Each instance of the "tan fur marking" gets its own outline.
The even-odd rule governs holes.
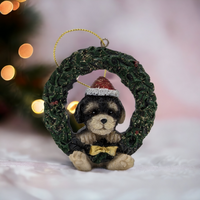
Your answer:
[[[87,130],[83,132],[82,133],[77,135],[78,136],[76,137],[80,139],[82,143],[88,144],[92,144],[97,141],[96,136],[96,135],[91,132]]]
[[[112,102],[108,102],[108,107],[113,110],[117,112],[118,110],[118,105],[117,107],[116,103]]]
[[[133,167],[134,163],[134,159],[129,155],[125,154],[118,154],[116,157],[107,164],[107,169],[112,170],[126,170],[132,167]]]
[[[105,137],[108,142],[112,143],[116,143],[120,141],[121,140],[121,136],[114,131],[109,134],[105,136],[107,137]]]
[[[85,153],[79,151],[75,151],[71,154],[70,154],[69,158],[73,164],[78,170],[83,171],[90,171],[92,169],[92,165],[91,164]]]
[[[98,103],[96,102],[90,102],[86,105],[86,109],[85,107],[84,113],[86,113],[93,110],[93,109],[98,108]]]

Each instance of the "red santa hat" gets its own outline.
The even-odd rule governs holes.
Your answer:
[[[119,92],[116,90],[108,79],[102,76],[99,77],[99,78],[95,80],[93,84],[92,84],[90,88],[87,88],[85,93],[86,95],[101,96],[112,96],[117,97],[119,96]]]

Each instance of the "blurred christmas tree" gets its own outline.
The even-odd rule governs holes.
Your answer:
[[[31,49],[22,49],[18,55],[19,48],[22,44],[26,43],[33,33],[35,33],[41,23],[40,15],[31,7],[24,5],[26,3],[18,3],[26,0],[10,1],[4,1],[0,0],[0,25],[1,29],[0,34],[0,69],[1,73],[0,82],[0,120],[4,119],[8,116],[14,113],[19,113],[26,118],[29,118],[34,123],[34,127],[44,127],[42,120],[42,101],[34,101],[42,98],[43,88],[46,81],[47,77],[53,69],[49,66],[40,65],[30,66],[26,66],[22,68],[21,64],[23,58],[28,58],[32,54]],[[31,48],[33,47],[29,45]]]

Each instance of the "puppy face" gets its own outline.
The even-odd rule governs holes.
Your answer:
[[[88,95],[83,98],[76,108],[75,117],[78,123],[82,123],[84,122],[88,129],[89,130],[94,133],[100,135],[106,135],[112,132],[115,128],[118,122],[119,123],[123,123],[125,116],[125,112],[123,107],[121,103],[118,98],[114,97],[102,96],[104,97],[94,96],[90,96]]]

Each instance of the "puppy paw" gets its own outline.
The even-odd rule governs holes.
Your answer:
[[[92,144],[97,141],[96,136],[96,135],[88,131],[87,132],[81,133],[81,134],[77,136],[81,141],[82,143],[87,144]]]
[[[79,151],[74,151],[69,157],[69,158],[73,164],[78,170],[83,171],[89,171],[93,168],[92,167],[90,163],[87,158],[87,156],[83,153]]]
[[[121,136],[113,131],[114,132],[112,132],[108,135],[105,137],[108,142],[111,143],[117,143],[121,140]]]
[[[112,170],[126,170],[132,167],[133,167],[134,163],[134,159],[129,155],[125,154],[121,154],[119,155],[107,164],[107,169]]]

